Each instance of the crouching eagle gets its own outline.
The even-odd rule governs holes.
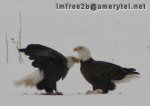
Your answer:
[[[81,72],[84,77],[93,87],[93,92],[98,89],[100,89],[103,91],[100,93],[108,93],[109,90],[114,90],[116,86],[114,81],[122,80],[126,78],[128,76],[126,75],[131,75],[130,79],[131,78],[135,77],[134,75],[136,75],[140,73],[136,72],[136,69],[132,68],[125,68],[118,65],[107,62],[102,61],[98,61],[94,60],[91,56],[90,51],[88,48],[81,46],[77,46],[79,47],[74,48],[74,51],[78,51],[76,52],[78,53],[81,65],[80,70],[81,68]],[[133,75],[133,77],[131,76]]]
[[[65,57],[60,53],[53,49],[39,44],[31,44],[26,47],[27,48],[19,49],[19,51],[25,53],[25,55],[29,56],[29,59],[32,60],[33,60],[32,65],[34,67],[39,69],[39,70],[32,73],[17,81],[15,83],[16,86],[24,85],[27,86],[37,86],[35,87],[39,90],[45,90],[46,92],[46,94],[54,95],[55,94],[61,95],[62,93],[57,91],[57,86],[56,84],[58,80],[63,79],[65,78],[67,74],[69,69],[75,64],[73,63],[79,62],[78,59],[72,56]]]

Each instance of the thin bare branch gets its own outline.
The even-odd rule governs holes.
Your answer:
[[[6,62],[9,63],[9,48],[8,45],[9,47],[8,41],[7,34],[5,34],[6,46]]]

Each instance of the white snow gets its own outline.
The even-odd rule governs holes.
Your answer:
[[[125,2],[139,3],[144,2],[147,6],[146,10],[139,10],[130,11],[132,10],[116,11],[101,11],[91,12],[93,11],[59,10],[55,10],[55,3],[63,1],[61,0],[0,0],[0,106],[48,106],[46,105],[53,106],[109,106],[150,106],[150,64],[150,29],[149,31],[150,25],[150,9],[148,8],[149,0],[132,0],[128,0]],[[28,57],[23,54],[22,55],[25,63],[21,64],[18,61],[18,53],[16,49],[16,45],[9,39],[11,38],[18,39],[19,25],[19,11],[21,11],[22,17],[22,48],[31,43],[39,43],[48,46],[57,50],[66,56],[71,55],[77,56],[77,54],[73,52],[73,48],[79,45],[84,45],[90,49],[91,54],[94,59],[106,61],[115,63],[122,66],[132,68],[136,68],[141,74],[140,78],[133,79],[130,82],[117,84],[116,90],[112,91],[107,94],[89,95],[85,95],[85,92],[92,89],[91,85],[85,81],[80,72],[80,65],[78,64],[74,65],[64,80],[58,82],[58,90],[63,92],[65,94],[62,96],[56,96],[38,95],[45,91],[39,91],[35,88],[15,87],[13,82],[38,69],[31,67],[31,61],[28,60]],[[6,55],[5,32],[8,36],[9,50],[9,64],[6,64]],[[85,2],[95,2],[92,0],[85,0]],[[80,1],[69,0],[69,2],[78,2]],[[118,0],[114,0],[113,3],[118,3]],[[103,0],[98,2],[102,2],[107,3]],[[62,2],[68,2],[68,0]]]

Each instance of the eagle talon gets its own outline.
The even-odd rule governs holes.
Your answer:
[[[86,95],[91,94],[94,92],[90,90],[88,90],[88,92],[87,90],[85,94],[88,94]]]
[[[59,91],[55,92],[55,95],[63,95],[63,93],[61,92],[57,92]]]
[[[97,90],[94,90],[92,94],[102,94],[103,92],[103,90],[99,89],[95,89]]]
[[[49,92],[45,93],[40,93],[43,95],[56,95],[56,94],[52,92]]]
[[[86,95],[90,94],[102,94],[103,92],[101,89],[97,89],[93,91],[89,90],[84,94],[88,94]]]

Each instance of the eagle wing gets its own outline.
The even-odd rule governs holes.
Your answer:
[[[44,70],[45,67],[51,63],[55,63],[55,62],[59,63],[58,62],[63,65],[66,65],[67,61],[67,60],[62,54],[51,48],[38,44],[32,44],[28,45],[26,48],[22,49],[19,49],[20,52],[24,52],[28,57],[29,55],[29,59],[32,60],[33,60],[32,65],[33,66],[40,69],[40,70]]]

